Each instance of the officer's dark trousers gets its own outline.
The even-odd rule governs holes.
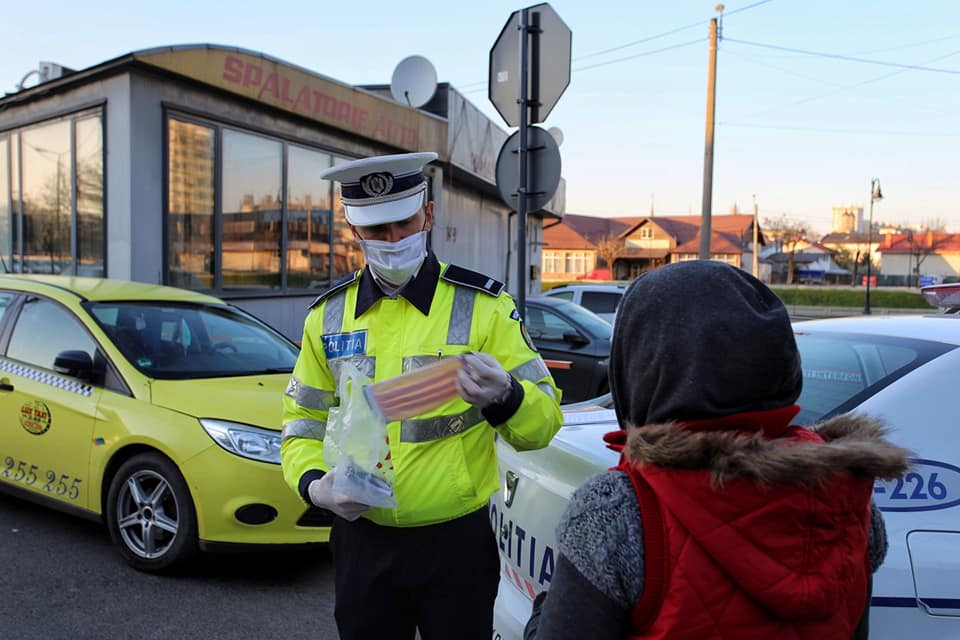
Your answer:
[[[331,534],[331,547],[336,579],[335,617],[341,640],[361,640],[387,638],[400,640],[413,639],[418,628],[422,640],[478,639],[489,640],[492,633],[493,607],[499,580],[499,562],[496,542],[486,507],[452,521],[428,526],[403,528],[378,526],[362,518],[352,522],[336,518]]]

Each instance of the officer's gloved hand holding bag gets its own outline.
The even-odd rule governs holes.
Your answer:
[[[354,520],[371,507],[396,507],[397,503],[392,488],[393,468],[389,458],[385,417],[379,414],[368,401],[363,390],[370,384],[369,378],[360,372],[353,363],[345,362],[341,371],[339,386],[340,405],[330,408],[323,446],[324,459],[331,469],[323,477],[310,483],[308,490],[311,501],[317,506],[325,508],[348,520]]]

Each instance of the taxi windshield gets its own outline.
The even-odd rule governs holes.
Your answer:
[[[803,372],[803,389],[797,404],[802,408],[795,420],[795,424],[808,425],[849,411],[893,382],[925,363],[955,347],[932,341],[863,334],[804,332],[799,326],[795,330],[796,342],[801,355],[801,364]]]
[[[144,302],[87,302],[87,309],[127,360],[143,373],[151,377],[165,379],[188,379],[292,372],[298,353],[297,346],[259,320],[232,307],[215,305]]]

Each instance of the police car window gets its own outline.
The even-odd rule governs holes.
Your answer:
[[[574,293],[571,291],[564,292],[552,293],[548,294],[554,297],[568,300],[572,300]]]
[[[581,305],[596,313],[614,313],[622,296],[620,293],[598,292],[585,291],[582,295]]]
[[[803,389],[797,403],[802,409],[794,422],[807,425],[850,410],[878,391],[917,367],[950,349],[947,345],[927,341],[866,335],[802,333],[802,329],[796,335],[803,373]]]
[[[24,304],[16,321],[7,351],[7,356],[22,362],[52,370],[57,353],[68,350],[77,350],[87,352],[93,360],[96,353],[96,343],[76,317],[62,306],[48,300],[33,298]]]

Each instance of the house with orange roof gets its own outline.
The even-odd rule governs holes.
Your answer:
[[[543,228],[542,275],[544,282],[587,278],[602,262],[611,271],[609,279],[630,280],[647,271],[669,263],[699,258],[701,217],[688,215],[603,218],[583,215],[566,214],[562,222]],[[742,214],[712,215],[710,257],[750,271],[752,267],[752,250],[753,216]],[[763,262],[760,275],[769,270],[769,263]],[[762,231],[758,228],[759,242],[764,243]]]
[[[913,286],[920,286],[922,279],[934,282],[960,282],[960,234],[928,231],[919,232],[903,232],[884,235],[878,249],[880,256],[880,280],[882,284]]]

